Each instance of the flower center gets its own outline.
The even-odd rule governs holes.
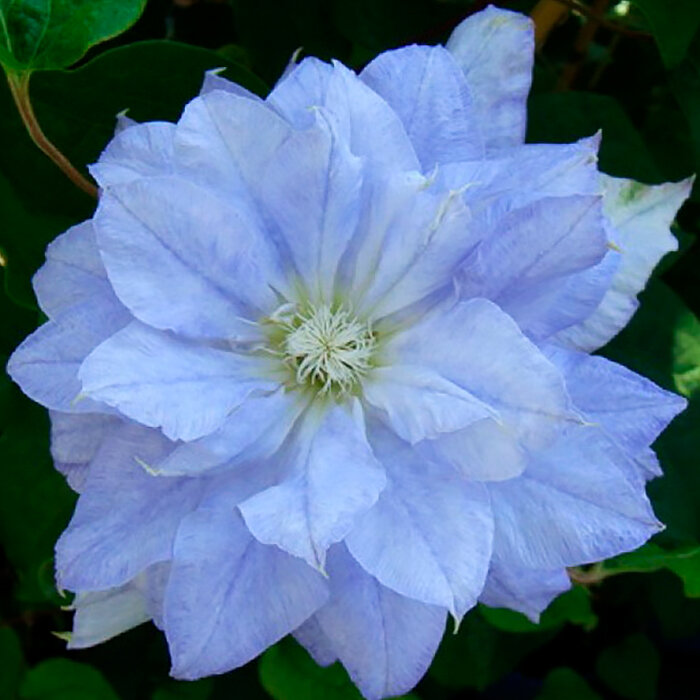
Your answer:
[[[316,387],[322,394],[336,391],[342,395],[350,393],[357,388],[360,380],[372,366],[372,358],[377,343],[369,323],[364,322],[342,307],[336,308],[326,305],[322,305],[305,312],[297,312],[282,323],[285,335],[281,348],[285,364],[293,370],[297,384]]]

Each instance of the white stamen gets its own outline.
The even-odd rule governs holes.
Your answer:
[[[285,362],[294,369],[296,382],[300,384],[312,384],[318,386],[323,394],[335,389],[341,393],[349,393],[370,368],[376,342],[369,324],[361,321],[344,308],[333,310],[330,306],[322,305],[305,314],[298,313],[284,325],[288,333],[283,346]]]

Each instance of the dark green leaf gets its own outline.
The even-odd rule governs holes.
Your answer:
[[[208,678],[195,681],[180,681],[170,680],[153,693],[151,700],[206,700],[210,697],[213,690],[214,682],[213,678]]]
[[[457,635],[446,632],[429,672],[432,678],[444,686],[450,688],[473,687],[481,690],[487,687],[514,669],[522,659],[551,639],[556,632],[550,630],[536,631],[526,635],[519,633],[510,634],[497,629],[486,621],[479,610],[473,610],[464,618]]]
[[[684,377],[687,382],[687,332],[696,326],[697,321],[678,296],[660,281],[653,281],[640,297],[641,306],[630,323],[603,351],[606,356],[649,378],[666,389],[677,391],[676,377]],[[700,421],[700,401],[696,398],[690,401],[688,407],[669,427],[655,444],[665,475],[651,482],[648,488],[657,516],[668,528],[659,536],[659,542],[670,548],[700,542],[700,432],[696,429]]]
[[[672,550],[666,550],[653,543],[648,543],[636,551],[621,555],[605,562],[603,570],[618,573],[645,572],[654,571],[665,568],[677,574],[683,582],[686,597],[700,597],[700,546],[683,547]]]
[[[628,118],[618,101],[608,96],[586,92],[564,92],[531,95],[528,106],[528,142],[566,143],[595,134],[598,130],[602,130],[602,142],[599,156],[601,169],[612,175],[629,177],[645,182],[658,182],[661,178],[642,138]]]
[[[261,684],[274,700],[325,700],[330,697],[339,700],[361,700],[362,696],[350,680],[342,666],[337,663],[325,668],[319,667],[300,646],[288,638],[267,650],[260,660],[259,669]]]
[[[696,0],[632,0],[633,4],[637,6],[645,17],[657,43],[663,60],[667,67],[675,66],[683,59],[696,33],[700,27],[700,8]]]
[[[10,69],[20,71],[64,68],[78,61],[91,46],[121,33],[137,20],[145,7],[145,0],[0,0],[0,62]]]
[[[659,672],[659,658],[656,649],[645,635],[635,635],[626,638],[621,642],[602,651],[597,660],[596,669],[599,676],[606,684],[610,688],[619,695],[630,700],[654,700],[656,696],[656,689]]]
[[[52,584],[53,565],[52,560],[54,542],[67,523],[74,504],[74,495],[65,483],[63,477],[54,470],[48,450],[48,422],[45,410],[23,397],[16,387],[10,385],[8,377],[1,375],[0,385],[4,385],[11,408],[7,422],[0,436],[0,462],[3,468],[3,483],[0,492],[0,541],[19,576],[18,596],[25,600],[44,602],[49,600],[56,604],[62,603]]]
[[[586,681],[572,669],[568,668],[558,668],[551,671],[546,677],[542,688],[535,700],[601,700],[600,696],[592,690]]]
[[[36,112],[49,137],[78,168],[95,161],[113,135],[116,114],[128,108],[130,117],[139,120],[176,120],[185,104],[198,93],[206,70],[217,67],[226,67],[224,76],[260,93],[266,92],[266,86],[242,66],[228,61],[212,51],[164,41],[143,43],[106,52],[79,69],[38,74],[33,78],[32,91]],[[66,228],[89,216],[93,203],[75,188],[65,177],[28,139],[12,105],[5,86],[0,85],[0,246],[8,260],[8,290],[12,298],[26,306],[34,304],[29,277],[43,261],[46,244]]]
[[[89,665],[60,658],[55,658],[43,662],[28,672],[21,687],[20,696],[23,700],[120,700],[115,692],[98,670]]]
[[[570,590],[554,600],[541,616],[539,623],[534,623],[520,613],[508,609],[480,607],[480,613],[490,624],[499,629],[509,632],[536,632],[560,627],[566,623],[581,626],[588,630],[594,628],[597,623],[597,617],[591,608],[590,593],[587,589],[581,586],[575,586]]]
[[[24,660],[22,650],[18,638],[12,629],[8,627],[0,627],[0,698],[12,698],[16,697],[24,668]]]

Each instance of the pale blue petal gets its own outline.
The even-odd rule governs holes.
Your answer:
[[[361,225],[362,234],[355,261],[355,281],[353,295],[359,308],[366,309],[376,318],[386,316],[406,308],[424,299],[436,291],[452,288],[452,276],[474,250],[483,234],[482,230],[471,225],[471,213],[458,190],[445,190],[436,186],[432,180],[422,179],[411,173],[393,182],[374,182]]]
[[[662,389],[649,380],[605,358],[567,350],[550,348],[548,354],[565,376],[567,387],[576,406],[590,422],[598,424],[611,439],[629,455],[634,457],[645,452],[676,415],[686,408],[687,402],[684,398]]]
[[[182,518],[195,507],[201,493],[202,481],[186,479],[163,479],[150,475],[140,464],[160,459],[172,446],[160,433],[126,422],[121,429],[110,434],[91,463],[90,472],[72,519],[56,546],[56,571],[59,586],[76,592],[99,590],[123,585],[151,564],[171,559],[173,538]]]
[[[315,616],[310,618],[294,631],[293,635],[297,642],[302,645],[318,665],[325,667],[339,660],[328,637],[324,633],[316,617]]]
[[[598,308],[584,321],[558,334],[557,341],[563,345],[585,351],[593,351],[607,343],[626,325],[638,306],[636,297],[644,287],[654,268],[665,254],[676,249],[679,244],[669,229],[679,207],[689,195],[693,182],[692,178],[680,182],[649,186],[630,180],[614,178],[601,174],[604,190],[604,210],[613,225],[613,241],[621,250],[620,264],[609,288]]]
[[[542,198],[578,195],[601,195],[603,190],[597,165],[597,154],[600,146],[601,138],[600,133],[569,144],[526,144],[480,160],[445,164],[438,169],[437,180],[447,187],[457,189],[469,186],[464,195],[475,215],[491,225],[510,210],[528,205]]]
[[[226,70],[224,68],[218,68],[205,71],[205,76],[200,91],[201,95],[217,90],[227,92],[256,101],[262,101],[259,96],[240,85],[221,76],[220,73]]]
[[[305,406],[305,402],[300,394],[289,392],[282,387],[272,394],[248,397],[225,421],[219,429],[207,436],[179,446],[161,462],[153,467],[159,475],[186,475],[195,476],[217,467],[230,468],[241,463],[265,459],[274,454],[281,446]]]
[[[367,700],[377,700],[407,693],[423,676],[431,662],[442,637],[445,625],[445,611],[438,607],[424,604],[398,594],[383,586],[361,568],[341,545],[329,552],[329,568],[331,595],[329,602],[317,613],[316,618],[350,676]]]
[[[89,471],[89,463],[95,456],[102,443],[110,432],[116,429],[123,423],[118,416],[84,413],[74,414],[50,411],[51,427],[51,452],[56,468],[64,475],[73,490],[81,492]]]
[[[363,397],[377,409],[391,427],[401,438],[413,444],[425,439],[433,439],[444,433],[450,433],[482,419],[497,416],[495,411],[460,387],[442,377],[428,367],[394,364],[390,366],[375,368],[363,383]]]
[[[635,484],[628,479],[624,453],[619,452],[600,430],[593,426],[571,428],[550,448],[534,455],[524,474],[513,480],[488,484],[496,526],[493,549],[510,566],[535,569],[551,569],[598,561],[639,547],[662,528],[653,513],[641,482]]]
[[[7,372],[29,397],[50,409],[69,413],[82,412],[88,413],[110,411],[104,404],[88,399],[81,395],[81,384],[78,378],[78,371],[83,360],[105,339],[129,323],[131,317],[122,306],[117,306],[102,314],[96,315],[93,302],[87,301],[78,306],[72,307],[53,320],[41,326],[18,346],[10,358],[7,367]]]
[[[274,284],[280,273],[276,252],[266,240],[264,232],[244,208],[228,205],[208,191],[181,179],[164,177],[140,180],[111,188],[102,197],[94,219],[98,242],[108,275],[117,295],[139,320],[161,329],[168,329],[192,337],[243,339],[255,336],[254,327],[242,317],[255,319],[264,311],[271,312],[277,305],[277,298],[269,285]]]
[[[327,547],[347,536],[359,516],[375,503],[386,482],[385,472],[374,456],[365,436],[363,415],[358,401],[354,400],[349,406],[331,406],[320,419],[314,412],[307,416],[287,448],[279,456],[288,466],[281,483],[248,499],[239,506],[248,527],[256,538],[265,544],[276,545],[291,554],[303,558],[313,566],[323,569]]]
[[[149,122],[141,124],[134,124],[125,129],[119,130],[100,156],[99,161],[89,167],[90,172],[102,189],[133,181],[141,178],[173,174],[176,169],[174,158],[173,140],[175,131],[175,125],[167,122]]]
[[[235,508],[201,508],[183,520],[175,543],[172,569],[166,594],[164,623],[172,660],[171,674],[177,678],[192,679],[224,672],[247,663],[301,624],[327,600],[328,592],[322,576],[302,561],[276,548],[261,545],[250,535]]]
[[[360,78],[386,101],[400,117],[411,140],[425,172],[429,171],[437,164],[474,159],[483,156],[484,148],[481,130],[482,119],[476,119],[473,101],[465,83],[464,75],[450,53],[441,46],[418,46],[414,45],[383,53],[373,60],[361,73]]]
[[[466,479],[482,481],[498,481],[512,478],[522,473],[526,466],[527,456],[514,429],[507,425],[490,418],[477,421],[462,429],[419,444],[415,447],[425,458],[448,464],[459,471]]]
[[[67,647],[71,649],[81,649],[101,643],[135,627],[150,619],[147,608],[146,601],[137,578],[122,586],[105,590],[76,594],[72,607],[75,611],[71,635]]]
[[[268,235],[287,255],[282,255],[314,293],[329,294],[339,260],[354,234],[359,212],[359,195],[362,182],[362,163],[339,138],[324,108],[314,110],[314,126],[304,130],[295,129],[267,105],[216,90],[193,101],[186,110],[179,124],[176,142],[179,157],[204,181],[217,191],[242,201],[247,198],[254,203],[265,223]]]
[[[485,486],[477,482],[468,482],[447,465],[440,465],[426,460],[409,445],[382,431],[376,431],[372,433],[372,447],[387,470],[389,482],[375,505],[359,519],[345,541],[350,552],[363,568],[385,586],[405,596],[427,603],[442,606],[459,619],[475,604],[488,571],[493,533],[493,522],[488,492]]]
[[[559,287],[563,285],[568,275],[593,266],[600,262],[608,251],[608,242],[605,234],[601,196],[546,197],[525,207],[510,212],[498,224],[498,234],[484,240],[473,259],[460,270],[457,282],[460,298],[469,298],[477,296],[491,299],[516,320],[522,329],[536,327],[547,307],[541,301],[548,296],[552,286]]]
[[[187,343],[135,321],[97,347],[82,364],[79,372],[83,393],[116,408],[125,415],[147,426],[161,428],[170,439],[192,440],[207,435],[220,427],[229,414],[253,392],[275,390],[275,383],[256,378],[257,363],[254,357]]]
[[[94,229],[91,221],[87,221],[71,228],[48,245],[46,252],[46,262],[33,277],[32,283],[41,309],[51,318],[55,318],[70,308],[80,306],[92,306],[95,317],[114,314],[121,305],[114,293],[108,280],[96,243]]]
[[[387,353],[396,357],[396,361],[408,364],[427,365],[497,411],[504,425],[513,430],[518,440],[528,447],[537,448],[545,444],[566,425],[579,420],[573,409],[561,374],[533,343],[524,336],[514,321],[494,304],[484,299],[473,299],[465,302],[443,304],[427,314],[420,322],[396,335],[387,345]]]
[[[76,594],[71,607],[75,612],[73,619],[73,627],[67,647],[71,649],[86,648],[106,641],[151,619],[152,613],[151,597],[154,578],[159,578],[161,573],[168,574],[169,566],[163,562],[149,567],[123,586],[100,591],[94,591]],[[162,596],[165,588],[161,585],[158,593]]]
[[[508,562],[504,562],[495,557],[488,575],[484,589],[479,599],[481,603],[493,607],[507,608],[521,612],[534,622],[538,622],[541,614],[558,595],[570,589],[571,581],[565,569],[541,570],[523,569]]]
[[[337,61],[329,64],[314,58],[306,58],[278,83],[267,98],[267,102],[298,128],[308,128],[314,124],[314,108],[323,107],[331,120],[339,138],[347,143],[351,152],[368,160],[372,163],[389,167],[395,170],[414,170],[420,167],[415,152],[402,123],[396,114],[385,101],[359,79],[355,74]]]
[[[456,27],[446,45],[465,74],[467,84],[474,101],[473,109],[483,132],[485,143],[489,150],[504,149],[522,144],[525,138],[527,97],[530,87],[534,58],[534,30],[532,21],[525,15],[490,6],[484,10],[473,14]]]

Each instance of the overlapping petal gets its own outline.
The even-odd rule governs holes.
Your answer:
[[[314,414],[308,416],[279,458],[287,467],[280,483],[243,502],[239,506],[248,527],[256,538],[264,544],[275,545],[321,569],[325,566],[326,552],[331,545],[344,539],[353,528],[358,517],[376,502],[386,483],[386,474],[374,455],[365,435],[363,411],[355,400],[349,407],[337,406],[330,408],[320,417]]]
[[[414,686],[427,669],[441,639],[445,623],[445,612],[438,607],[424,604],[400,595],[385,587],[362,569],[342,547],[338,546],[330,552],[328,566],[331,592],[330,601],[315,615],[320,627],[351,677],[368,700],[377,700],[405,693]]]
[[[185,479],[159,479],[148,473],[141,465],[161,458],[173,446],[162,435],[142,426],[124,422],[106,438],[90,465],[90,472],[73,518],[56,546],[56,569],[59,586],[74,591],[100,590],[124,585],[141,571],[152,564],[170,559],[174,537],[182,518],[197,506],[203,486],[202,482]]]
[[[493,522],[488,492],[484,484],[466,481],[448,465],[437,464],[426,460],[408,445],[382,431],[374,433],[372,444],[388,473],[390,481],[375,505],[359,519],[345,541],[349,551],[366,572],[370,573],[383,585],[401,594],[425,603],[442,606],[459,619],[474,605],[483,587],[491,556],[491,541]]]
[[[531,81],[534,55],[534,29],[531,20],[522,14],[488,6],[484,11],[473,14],[463,21],[453,32],[445,46],[463,71],[470,91],[474,97],[473,111],[482,126],[485,145],[490,152],[520,145],[524,142],[526,123],[526,103]]]
[[[172,439],[192,440],[209,434],[218,429],[230,414],[253,392],[275,390],[276,383],[262,378],[259,363],[254,357],[182,341],[135,321],[98,346],[83,362],[79,372],[83,392],[88,396],[114,407],[144,425],[162,428],[164,434]]]
[[[206,674],[221,673],[244,664],[298,626],[318,609],[328,597],[327,586],[322,576],[302,561],[276,548],[260,544],[250,534],[232,505],[228,509],[219,505],[200,508],[182,521],[174,547],[172,569],[165,598],[164,623],[173,661],[172,673],[176,678],[191,679]]]

